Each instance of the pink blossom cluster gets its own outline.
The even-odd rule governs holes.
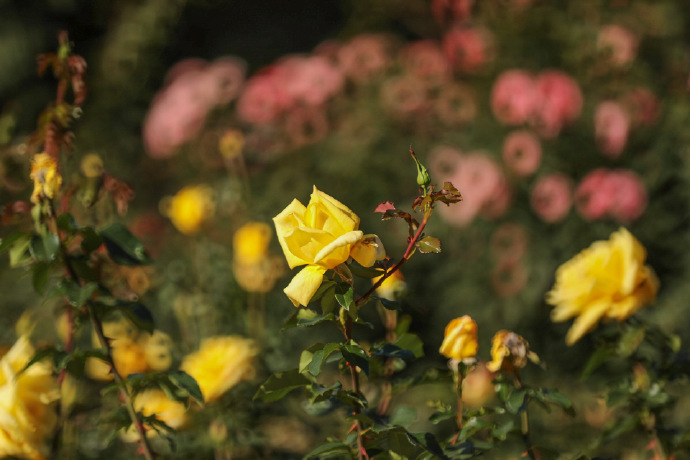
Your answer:
[[[539,177],[532,188],[530,196],[530,203],[533,210],[543,221],[550,223],[556,223],[561,221],[567,217],[573,202],[572,181],[569,177],[561,173],[553,173]]]
[[[462,206],[439,207],[440,214],[449,224],[459,227],[464,227],[470,224],[477,215],[492,219],[502,216],[508,208],[512,197],[512,193],[507,180],[500,167],[489,155],[483,152],[472,152],[465,154],[452,147],[444,146],[435,148],[431,153],[429,159],[429,167],[432,174],[439,182],[449,181],[458,186],[463,196]]]
[[[155,97],[150,107],[143,126],[143,138],[146,150],[150,157],[160,159],[169,157],[175,154],[180,146],[199,134],[210,111],[216,107],[233,101],[239,94],[244,83],[246,68],[244,61],[234,57],[224,57],[209,63],[201,59],[188,59],[180,62],[171,68],[166,77],[166,84]]]
[[[623,169],[613,169],[599,168],[592,171],[585,176],[577,187],[575,194],[575,205],[578,212],[583,218],[589,221],[607,218],[612,218],[620,222],[628,223],[638,219],[645,211],[648,200],[647,191],[639,175],[629,170]]]
[[[612,64],[618,67],[622,67],[630,64],[636,58],[639,39],[630,31],[625,27],[615,24],[611,24],[602,27],[599,31],[597,39],[597,48],[608,60]]]
[[[546,70],[535,76],[523,70],[513,69],[502,73],[495,82],[492,90],[491,105],[494,116],[502,123],[508,125],[531,124],[540,135],[546,138],[552,138],[558,135],[563,127],[575,121],[581,113],[583,102],[582,92],[573,78],[559,70]]]

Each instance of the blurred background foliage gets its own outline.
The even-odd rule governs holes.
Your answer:
[[[29,1],[0,0],[0,203],[26,200],[31,191],[23,143],[54,90],[52,78],[35,76],[36,55],[54,49],[58,30],[68,30],[77,52],[86,58],[89,93],[81,122],[75,127],[75,148],[64,164],[64,177],[79,177],[81,159],[92,152],[100,156],[108,173],[125,181],[136,194],[125,215],[118,216],[114,204],[103,200],[82,208],[79,217],[100,225],[121,218],[146,242],[156,263],[144,273],[113,272],[152,309],[158,326],[175,338],[177,358],[195,348],[203,337],[221,334],[247,334],[247,310],[264,304],[266,321],[262,352],[263,374],[293,367],[303,347],[337,332],[314,328],[308,337],[294,330],[277,333],[294,308],[281,291],[289,280],[286,266],[274,289],[266,293],[246,292],[233,269],[233,232],[247,221],[268,222],[294,198],[306,203],[312,184],[351,207],[362,219],[361,229],[380,235],[391,257],[402,255],[407,230],[398,222],[382,222],[371,212],[379,202],[390,200],[407,209],[416,192],[414,167],[407,154],[410,144],[431,170],[434,182],[444,180],[439,147],[449,147],[452,161],[469,152],[479,152],[499,170],[504,191],[487,197],[484,210],[459,221],[438,212],[428,230],[442,241],[443,253],[414,258],[403,270],[408,287],[402,305],[425,344],[426,357],[417,366],[437,372],[444,364],[437,352],[447,320],[469,313],[480,326],[480,356],[488,357],[489,339],[498,328],[518,331],[549,366],[549,379],[559,388],[585,392],[575,378],[597,339],[591,334],[570,348],[563,341],[568,324],[551,324],[543,294],[552,286],[556,267],[590,244],[624,225],[648,248],[648,260],[662,282],[657,303],[643,313],[666,329],[687,338],[689,232],[690,114],[690,3],[678,0],[634,0],[430,2],[419,0],[300,0],[295,2],[167,0],[93,2],[74,0]],[[153,152],[144,140],[147,117],[175,78],[165,75],[178,62],[196,57],[211,62],[231,55],[244,61],[248,89],[255,76],[274,73],[286,55],[321,56],[338,63],[336,48],[373,35],[370,47],[382,46],[384,64],[370,77],[344,71],[344,83],[320,105],[326,125],[289,125],[291,107],[265,122],[243,115],[235,99],[214,105],[171,151]],[[249,403],[257,385],[246,383],[198,422],[211,428],[207,438],[184,432],[180,435],[181,456],[217,441],[213,430],[231,430],[242,458],[273,451],[271,458],[302,454],[330,432],[344,432],[335,413],[327,424],[313,418],[294,399],[274,408]],[[581,91],[581,108],[549,134],[527,119],[516,123],[499,120],[493,102],[499,77],[516,68],[534,76],[553,68],[563,72]],[[625,194],[638,197],[632,214],[594,216],[570,204],[584,178],[597,168],[632,171],[637,182]],[[183,186],[206,183],[214,192],[215,213],[201,231],[191,236],[179,233],[166,217],[166,204]],[[10,344],[16,321],[27,308],[52,318],[54,304],[43,305],[20,270],[3,269],[0,279],[1,337]],[[400,55],[410,43],[429,39],[444,52],[450,69],[437,86],[387,89],[411,72]],[[644,88],[653,98],[642,115],[629,112],[610,123],[624,123],[623,147],[607,147],[601,140],[617,128],[598,127],[595,115],[602,101],[622,101],[634,88]],[[518,126],[536,135],[543,155],[532,172],[517,174],[503,159],[504,140]],[[533,199],[538,179],[551,173],[561,173],[568,194],[566,211],[555,218],[543,217]],[[224,159],[217,146],[228,130],[242,131],[246,143],[241,159]],[[444,120],[434,109],[452,85],[461,87],[454,111],[469,107],[470,114]],[[602,42],[602,29],[611,23],[623,27],[632,35],[613,38],[611,48],[633,46],[632,56],[618,60]],[[303,437],[259,448],[276,424]],[[460,39],[459,50],[448,52],[453,30],[473,31],[479,52]],[[369,313],[377,328],[356,331],[364,342],[384,335],[374,309]],[[52,322],[38,322],[41,340],[56,341]],[[522,245],[518,262],[502,265],[509,257],[503,244]],[[579,417],[567,436],[594,429]],[[404,401],[423,407],[427,393],[407,394]],[[453,182],[467,199],[474,193],[469,184]],[[549,418],[535,423],[543,430],[556,432]],[[577,97],[564,92],[566,106],[578,106]],[[534,370],[525,379],[544,379],[544,371]],[[503,199],[503,210],[486,210]],[[17,221],[3,221],[3,233]],[[289,129],[302,129],[299,141]],[[478,183],[489,173],[480,167]],[[274,238],[271,252],[281,252]]]

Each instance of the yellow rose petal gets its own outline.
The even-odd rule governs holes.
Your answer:
[[[295,198],[283,211],[272,219],[276,228],[277,237],[282,248],[290,268],[305,264],[309,262],[293,254],[290,250],[286,241],[286,235],[291,235],[296,228],[305,226],[304,221],[304,215],[306,211],[306,207]]]
[[[370,234],[366,235],[354,245],[350,253],[351,257],[364,267],[371,267],[377,260],[383,260],[386,256],[385,250],[381,241],[377,235]]]
[[[312,297],[321,284],[326,268],[318,265],[308,265],[295,275],[288,286],[283,290],[290,299],[295,307],[300,305],[307,306]]]
[[[339,237],[327,245],[323,247],[315,257],[314,262],[325,266],[328,268],[333,268],[341,263],[345,262],[349,258],[350,252],[350,246],[363,238],[363,232],[356,230],[347,233]]]
[[[475,322],[471,317],[465,315],[449,322],[445,329],[443,342],[439,350],[441,354],[450,359],[463,360],[463,359],[475,357],[478,349],[477,334],[477,326]]]

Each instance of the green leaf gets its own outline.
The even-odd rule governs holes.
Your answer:
[[[396,408],[393,413],[390,419],[390,425],[407,426],[413,423],[417,420],[417,411],[414,407],[406,406],[401,405]]]
[[[628,357],[635,352],[644,339],[646,332],[644,325],[628,327],[618,342],[617,350],[617,354],[623,357]]]
[[[197,381],[192,376],[181,370],[171,371],[167,373],[171,383],[175,385],[178,389],[182,390],[188,394],[188,396],[200,403],[204,402],[203,396]]]
[[[391,300],[372,295],[370,298],[372,300],[378,300],[384,308],[394,311],[402,311],[401,307],[400,302],[393,300]]]
[[[99,248],[103,244],[103,240],[100,235],[96,232],[94,228],[90,227],[84,227],[79,231],[82,237],[81,246],[82,250],[87,254],[89,254]]]
[[[423,346],[423,342],[417,335],[409,333],[404,333],[397,338],[392,344],[397,347],[404,350],[408,350],[412,352],[415,358],[419,358],[424,356]]]
[[[360,368],[368,377],[369,373],[369,359],[367,354],[358,344],[351,340],[349,343],[341,346],[340,350],[342,354],[344,359],[351,364],[356,366]]]
[[[319,375],[320,373],[323,362],[335,351],[339,349],[340,344],[336,343],[327,343],[322,350],[318,350],[314,355],[309,365],[309,373],[315,377]]]
[[[339,286],[336,289],[335,298],[338,303],[342,307],[348,310],[354,303],[354,292],[351,286],[347,285],[345,286]]]
[[[461,440],[465,440],[472,437],[473,435],[482,430],[493,426],[494,425],[491,421],[478,418],[479,417],[471,417],[465,421],[459,436]]]
[[[59,229],[71,235],[72,235],[78,230],[78,226],[72,214],[68,213],[61,213],[57,218],[57,225]]]
[[[616,356],[616,350],[608,346],[602,346],[595,350],[590,357],[585,366],[581,376],[582,379],[586,378],[589,375],[606,361],[612,357]]]
[[[639,423],[639,419],[637,414],[629,414],[621,420],[617,420],[615,424],[609,428],[605,429],[603,434],[604,442],[609,442],[625,433],[633,430]]]
[[[26,265],[32,262],[32,256],[29,249],[31,242],[31,236],[25,234],[18,238],[10,245],[9,252],[10,267],[13,268]]]
[[[525,390],[516,388],[510,393],[505,401],[505,405],[507,410],[511,413],[516,414],[524,409],[527,394]]]
[[[152,334],[154,330],[154,319],[149,309],[141,303],[137,302],[131,302],[118,307],[137,328]]]
[[[353,261],[349,266],[351,272],[356,276],[367,279],[371,279],[376,278],[382,276],[385,272],[385,270],[374,266],[370,267],[364,267],[355,261]]]
[[[496,425],[491,429],[491,433],[493,437],[501,441],[504,441],[509,433],[513,430],[514,425],[514,421],[510,420],[508,422],[502,425]]]
[[[70,279],[63,279],[58,284],[58,290],[64,294],[70,304],[78,308],[83,306],[89,299],[94,292],[98,289],[98,285],[96,283],[90,282],[82,286],[78,284]]]
[[[324,279],[319,287],[312,297],[310,301],[314,301],[318,300],[324,296],[327,291],[336,285],[337,284],[333,281],[325,278]]]
[[[298,369],[293,369],[288,371],[276,373],[270,376],[266,382],[262,385],[254,396],[252,400],[261,400],[265,402],[274,402],[280,400],[291,391],[311,384],[310,380],[301,374]]]
[[[57,355],[58,359],[62,359],[66,353],[64,350],[51,346],[37,350],[27,364],[18,372],[19,376],[33,365],[47,358],[51,357],[55,361]]]
[[[31,238],[31,242],[29,248],[31,255],[37,260],[41,262],[51,262],[55,260],[59,251],[60,245],[60,241],[57,235],[52,233],[47,233],[43,235],[33,235]]]
[[[541,398],[544,402],[555,405],[563,409],[567,413],[572,416],[576,415],[575,414],[572,402],[568,396],[556,390],[543,389],[538,391],[541,395]]]
[[[441,252],[441,242],[437,238],[428,236],[418,241],[415,245],[422,253],[436,253],[436,254]]]
[[[117,264],[126,266],[147,265],[152,262],[141,241],[136,237],[121,223],[114,223],[99,232],[111,258]]]
[[[371,356],[380,356],[394,358],[398,358],[406,361],[410,361],[416,357],[412,351],[403,349],[393,344],[386,343],[381,345],[374,348],[371,352]]]
[[[326,291],[322,297],[320,304],[322,312],[325,315],[335,312],[335,308],[338,304],[335,298],[335,286],[331,285]]]
[[[30,240],[30,235],[24,232],[15,232],[4,238],[0,239],[0,254],[4,253],[11,249],[16,242],[20,240]]]
[[[348,445],[341,442],[327,442],[322,444],[307,454],[302,458],[305,460],[318,459],[351,457],[352,453]]]
[[[39,262],[34,266],[32,268],[32,284],[36,292],[40,294],[44,294],[50,272],[50,264],[48,263]]]

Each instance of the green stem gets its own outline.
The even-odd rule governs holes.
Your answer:
[[[536,456],[531,443],[529,429],[529,421],[528,416],[527,409],[525,406],[525,410],[521,413],[521,432],[524,444],[525,444],[527,454],[531,460],[536,460]],[[522,388],[522,384],[516,369],[514,376],[514,380],[516,389]]]

